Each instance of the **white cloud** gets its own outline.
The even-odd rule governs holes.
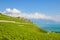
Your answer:
[[[56,15],[52,17],[52,21],[53,20],[57,22],[60,22],[60,15]]]
[[[9,8],[6,9],[7,12],[11,12],[12,10]]]
[[[30,14],[26,13],[22,13],[21,11],[14,8],[13,9],[9,8],[5,8],[7,9],[3,12],[1,13],[5,13],[7,15],[15,17],[22,17],[30,19],[45,19],[49,20],[60,21],[60,17],[59,19],[60,15],[58,16],[54,16],[56,17],[52,16],[48,16],[44,14],[36,12],[37,13],[32,13]]]
[[[49,16],[47,16],[43,14],[37,13],[33,13],[35,14],[26,14],[22,15],[25,16],[27,18],[38,19],[51,19],[51,17]]]
[[[22,12],[14,8],[13,9],[7,8],[6,7],[6,12],[16,13],[20,13]]]
[[[14,8],[14,9],[7,8],[5,11],[7,13],[11,16],[13,16],[17,17],[18,16],[26,18],[30,18],[31,20],[31,18],[36,19],[51,19],[51,17],[49,16],[43,15],[45,14],[38,13],[26,14],[28,13],[23,13],[20,11]]]

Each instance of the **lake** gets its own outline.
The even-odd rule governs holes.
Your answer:
[[[51,31],[60,32],[60,25],[58,24],[50,24],[46,25],[40,25],[42,29],[49,31]]]

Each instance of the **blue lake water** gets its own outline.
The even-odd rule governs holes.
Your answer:
[[[53,24],[49,25],[40,25],[42,29],[46,30],[47,31],[51,31],[60,32],[60,25],[59,24],[51,25]]]
[[[44,30],[49,31],[51,31],[60,32],[60,23],[58,22],[57,22],[50,20],[41,20],[43,19],[36,20],[32,19],[31,21],[37,25]]]

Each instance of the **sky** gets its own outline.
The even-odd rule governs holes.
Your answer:
[[[8,15],[17,17],[18,16],[28,18],[32,19],[30,18],[35,19],[40,19],[53,20],[59,22],[60,22],[60,17],[59,19],[60,15],[60,0],[0,0],[0,12],[4,13]]]

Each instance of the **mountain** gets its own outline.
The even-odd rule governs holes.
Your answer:
[[[0,13],[0,40],[60,40],[60,33],[50,32],[51,31],[47,32],[44,30],[40,28],[35,24],[29,20],[19,17],[13,17],[5,15]]]

